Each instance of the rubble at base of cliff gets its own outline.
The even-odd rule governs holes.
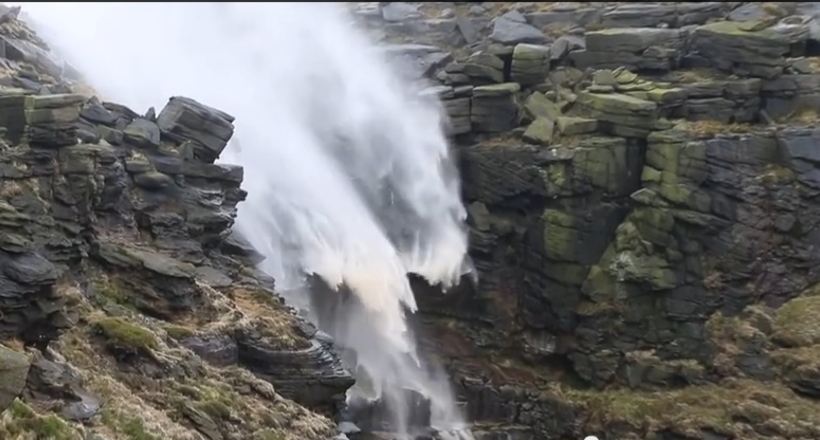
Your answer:
[[[820,241],[815,226],[820,220],[820,164],[820,10],[815,3],[699,3],[393,2],[356,4],[350,7],[359,22],[388,47],[387,53],[412,79],[428,84],[425,94],[440,98],[446,117],[444,125],[456,144],[470,224],[471,255],[481,276],[477,287],[467,282],[447,296],[419,281],[416,286],[421,318],[427,326],[426,347],[443,359],[480,438],[580,438],[593,434],[603,439],[806,439],[820,436],[817,342],[814,336]]]

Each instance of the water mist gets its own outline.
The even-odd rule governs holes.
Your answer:
[[[405,389],[414,390],[432,401],[433,425],[449,432],[451,438],[472,438],[465,429],[446,380],[430,372],[420,361],[404,315],[417,309],[406,275],[415,272],[432,283],[451,285],[468,269],[465,262],[467,244],[457,178],[449,158],[447,142],[440,129],[441,114],[436,101],[419,97],[418,90],[403,82],[369,42],[352,27],[341,3],[32,3],[23,5],[42,37],[79,70],[102,96],[140,110],[163,105],[170,96],[185,95],[235,115],[236,135],[221,159],[245,167],[244,187],[250,194],[239,210],[237,226],[267,258],[262,268],[275,277],[281,290],[302,293],[288,299],[306,301],[305,274],[320,278],[325,285],[350,293],[312,294],[313,304],[306,303],[320,327],[353,352],[359,383],[350,393],[360,398],[383,397],[392,409],[398,431],[407,431],[409,411],[402,397]]]

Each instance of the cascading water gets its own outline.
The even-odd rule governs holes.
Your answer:
[[[406,432],[410,412],[402,395],[412,389],[431,400],[433,425],[443,430],[442,436],[469,438],[445,379],[429,371],[420,362],[404,315],[417,307],[406,276],[412,272],[447,287],[467,271],[467,238],[462,225],[465,214],[440,122],[438,103],[423,98],[385,63],[371,44],[353,28],[339,3],[33,3],[23,4],[39,33],[88,78],[88,82],[106,97],[139,109],[162,105],[172,95],[187,95],[237,117],[235,138],[221,159],[244,166],[248,199],[241,205],[237,225],[267,258],[263,268],[276,278],[281,290],[304,291],[304,275],[316,275],[332,288],[343,287],[353,295],[317,296],[310,308],[320,327],[355,354],[360,383],[351,391],[360,398],[381,397],[392,407],[395,429]]]

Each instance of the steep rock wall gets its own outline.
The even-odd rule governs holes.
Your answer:
[[[440,83],[429,90],[441,97],[448,119],[445,124],[459,146],[464,192],[470,215],[471,253],[478,269],[479,284],[464,283],[446,295],[418,280],[416,284],[430,351],[443,353],[471,416],[486,433],[524,438],[580,438],[594,433],[602,438],[811,438],[819,428],[813,386],[817,349],[812,334],[818,259],[815,229],[817,175],[819,58],[816,7],[810,3],[767,4],[743,3],[606,4],[457,2],[429,4],[392,3],[378,8],[359,5],[356,10],[375,32],[382,34],[418,73]],[[406,12],[400,19],[391,14],[402,8]]]

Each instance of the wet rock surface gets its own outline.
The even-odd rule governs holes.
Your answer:
[[[820,10],[812,3],[456,3],[420,5],[420,14],[389,25],[365,14],[363,3],[353,9],[363,24],[392,43],[436,45],[453,60],[427,75],[450,118],[449,131],[457,147],[470,226],[471,254],[480,276],[477,286],[467,281],[447,294],[415,279],[426,349],[443,357],[479,437],[529,439],[598,437],[604,439],[793,439],[817,437],[820,427],[814,329],[819,256],[816,232],[818,173],[820,50],[817,29]],[[454,22],[454,31],[418,31],[444,28],[440,22]]]

